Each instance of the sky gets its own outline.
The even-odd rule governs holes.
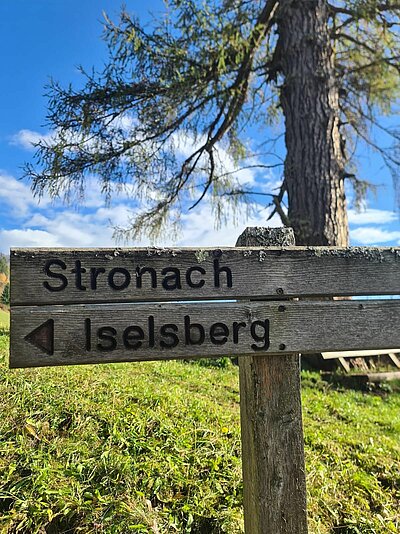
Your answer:
[[[45,87],[51,77],[64,85],[81,83],[78,64],[88,69],[93,66],[101,68],[106,59],[106,46],[102,39],[102,11],[106,12],[112,19],[117,20],[120,3],[110,0],[0,0],[0,46],[2,51],[0,79],[0,251],[7,254],[10,247],[89,247],[114,246],[113,227],[124,225],[135,208],[134,200],[122,195],[114,198],[110,204],[105,203],[95,179],[89,180],[85,202],[79,206],[68,206],[44,197],[39,202],[31,193],[29,181],[21,179],[23,164],[31,161],[34,153],[32,143],[51,134],[46,124],[46,107]],[[365,208],[359,213],[350,207],[349,214],[351,245],[400,245],[400,217],[396,208],[391,176],[374,154],[362,153],[360,157],[362,177],[378,185],[377,196],[369,195]],[[177,237],[165,235],[158,245],[197,246],[234,246],[237,237],[246,226],[280,226],[278,217],[266,222],[270,211],[260,204],[248,221],[244,215],[220,229],[215,228],[213,213],[209,204],[205,202],[183,216],[182,233]],[[160,0],[130,0],[125,2],[128,10],[134,12],[143,19],[149,20],[149,11],[161,17],[162,4]],[[261,176],[255,171],[243,171],[241,180],[250,184],[259,182]],[[275,186],[279,177],[272,170],[266,178],[266,187]],[[131,242],[131,246],[148,245],[149,241]]]

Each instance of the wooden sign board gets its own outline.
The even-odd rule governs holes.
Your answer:
[[[225,299],[275,299],[281,297],[379,295],[399,294],[400,290],[400,248],[369,248],[355,247],[347,249],[325,247],[239,248],[168,249],[12,249],[10,256],[12,279],[11,305],[40,305],[82,303]]]
[[[16,307],[12,314],[10,367],[23,367],[151,360],[253,354],[284,354],[296,352],[309,353],[329,351],[395,347],[400,346],[400,300],[352,302],[348,301],[315,302],[225,303],[76,305],[33,307]]]
[[[311,247],[239,248],[221,249],[40,249],[12,249],[11,254],[11,343],[10,366],[16,367],[217,356],[268,353],[318,352],[395,347],[400,346],[398,329],[400,301],[382,301],[363,303],[332,301],[286,302],[279,298],[400,293],[400,249],[380,249]],[[194,302],[215,299],[226,302]]]

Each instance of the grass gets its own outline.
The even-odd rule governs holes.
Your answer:
[[[8,311],[4,310],[0,305],[0,331],[7,330],[9,327],[10,316]]]
[[[237,368],[231,365],[220,368],[175,362],[120,364],[96,366],[10,370],[5,365],[9,336],[0,336],[0,389],[3,411],[0,421],[0,532],[5,534],[118,533],[243,533],[241,500],[242,496],[240,454],[239,405]],[[307,471],[310,534],[379,534],[400,532],[400,394],[376,395],[334,390],[324,384],[316,374],[304,373],[303,405]]]

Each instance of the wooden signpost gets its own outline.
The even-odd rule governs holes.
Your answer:
[[[359,248],[295,247],[291,229],[261,229],[246,229],[236,248],[168,249],[15,249],[11,251],[11,326],[10,367],[23,367],[234,355],[239,355],[245,516],[246,532],[252,534],[307,533],[303,442],[301,417],[299,353],[400,347],[400,300],[352,301],[325,300],[334,296],[390,295],[400,293],[400,248]]]

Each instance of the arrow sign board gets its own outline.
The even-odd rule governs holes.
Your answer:
[[[226,355],[304,353],[400,347],[400,300],[356,301],[298,301],[276,300],[288,297],[393,294],[400,294],[400,249],[349,249],[293,247],[289,248],[177,249],[56,250],[17,249],[11,251],[11,272],[12,286],[10,367],[22,367],[180,358],[214,357]]]
[[[349,301],[324,302],[244,303],[151,304],[62,306],[42,307],[21,307],[14,310],[12,317],[12,338],[10,363],[11,367],[20,367],[166,359],[231,355],[300,352],[305,353],[376,348],[400,347],[400,301],[390,300],[385,302],[379,301],[369,301],[361,304]]]

